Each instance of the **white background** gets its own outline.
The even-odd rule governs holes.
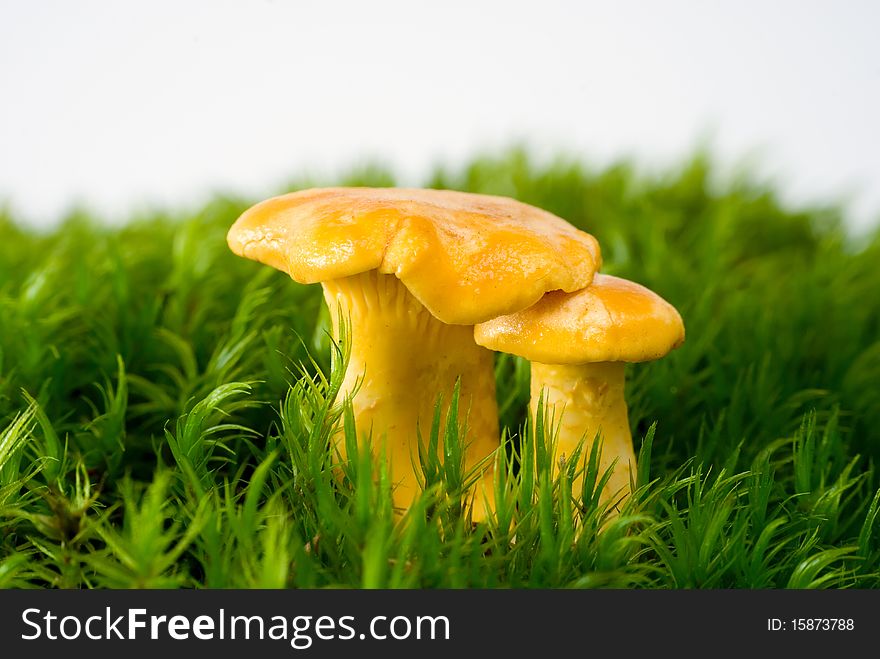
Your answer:
[[[516,141],[531,144],[541,157],[563,150],[596,166],[633,156],[647,171],[680,162],[698,145],[707,144],[727,169],[749,166],[778,182],[791,203],[845,201],[854,226],[864,229],[880,220],[880,3],[865,1],[596,2],[554,1],[337,2],[177,0],[148,2],[0,0],[0,201],[33,224],[48,225],[77,202],[116,222],[146,204],[186,208],[221,190],[259,197],[303,172],[329,176],[371,159],[393,166],[405,183],[418,184],[435,163],[454,165],[483,150],[498,150]]]

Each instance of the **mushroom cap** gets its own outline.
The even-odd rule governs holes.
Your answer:
[[[515,354],[535,362],[550,364],[582,364],[598,362],[640,362],[660,358],[683,343],[685,335],[683,321],[675,308],[654,292],[636,283],[610,275],[596,274],[590,286],[574,293],[550,292],[531,308],[475,325],[475,339],[478,344],[494,350]]]
[[[547,211],[507,198],[441,190],[390,188],[330,188],[305,190],[269,199],[247,210],[230,229],[226,241],[237,255],[263,262],[285,272],[300,283],[313,283],[355,275],[372,270],[395,275],[434,316],[446,323],[468,325],[528,307],[538,301],[545,292],[555,290],[573,291],[588,285],[602,261],[597,239]]]

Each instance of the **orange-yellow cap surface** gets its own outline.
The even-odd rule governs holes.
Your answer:
[[[645,287],[630,281],[609,275],[596,274],[590,287],[573,293],[549,292],[535,305],[522,311],[490,320],[475,326],[475,339],[478,344],[494,350],[515,354],[535,362],[550,364],[575,364],[618,361],[637,362],[660,358],[683,343],[685,335],[684,325],[678,311],[662,298]]]
[[[395,275],[434,316],[449,324],[471,324],[528,307],[538,301],[545,292],[553,290],[573,291],[588,285],[602,260],[596,239],[549,212],[508,198],[440,190],[388,188],[331,188],[306,190],[266,200],[247,210],[228,232],[228,245],[236,254],[265,263],[283,271],[300,283],[314,283],[353,275],[372,270]]]

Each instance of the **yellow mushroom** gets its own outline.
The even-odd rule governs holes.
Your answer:
[[[600,468],[601,474],[616,463],[600,499],[619,506],[630,494],[630,480],[635,480],[636,463],[624,395],[625,362],[641,362],[660,358],[684,342],[684,325],[676,309],[656,294],[639,284],[609,275],[596,274],[590,286],[574,293],[550,292],[529,309],[478,324],[475,328],[475,340],[480,345],[521,356],[531,361],[531,408],[534,416],[539,396],[543,392],[547,411],[558,425],[558,437],[554,462],[571,455],[581,441],[585,440],[582,462],[588,458],[595,435],[600,432],[603,441]],[[573,483],[574,491],[580,491],[582,476]]]
[[[417,428],[427,438],[438,394],[448,403],[457,379],[461,380],[460,403],[467,416],[466,468],[474,467],[499,446],[492,352],[474,343],[473,324],[531,306],[548,290],[576,290],[588,285],[601,261],[597,240],[550,213],[510,199],[450,191],[412,189],[332,188],[306,190],[266,200],[245,212],[228,232],[228,245],[236,254],[274,266],[301,283],[321,283],[335,322],[337,305],[351,320],[351,357],[342,388],[345,395],[354,392],[352,401],[359,434],[372,433],[375,450],[383,439],[394,487],[395,506],[406,509],[418,492]],[[481,499],[492,505],[491,469],[484,471]],[[480,505],[473,510],[474,519],[483,519],[487,511]]]

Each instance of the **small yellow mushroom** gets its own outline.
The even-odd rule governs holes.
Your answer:
[[[630,481],[635,479],[636,463],[624,395],[625,362],[640,362],[658,359],[683,343],[685,334],[682,319],[674,307],[650,290],[636,283],[612,276],[597,274],[589,287],[573,293],[549,292],[535,305],[525,310],[475,325],[475,340],[480,345],[521,356],[531,361],[531,407],[533,416],[542,391],[548,413],[558,425],[558,437],[554,462],[571,455],[581,441],[585,440],[582,462],[587,459],[597,432],[603,439],[600,473],[615,465],[600,499],[618,507],[630,495]],[[582,476],[573,483],[573,491],[581,491]]]
[[[234,253],[279,268],[300,283],[321,283],[335,322],[337,306],[351,321],[351,356],[341,393],[351,395],[358,432],[373,434],[375,451],[383,440],[394,488],[394,506],[406,509],[418,492],[417,430],[427,438],[438,394],[448,403],[456,381],[460,378],[460,405],[467,418],[466,469],[479,464],[500,446],[492,353],[474,342],[473,324],[534,305],[548,290],[575,290],[588,286],[601,261],[597,240],[548,212],[505,198],[448,191],[412,189],[332,188],[306,190],[266,200],[245,212],[228,232],[228,243]],[[477,499],[492,508],[492,469],[485,469]],[[485,519],[486,507],[474,506],[473,519]]]

